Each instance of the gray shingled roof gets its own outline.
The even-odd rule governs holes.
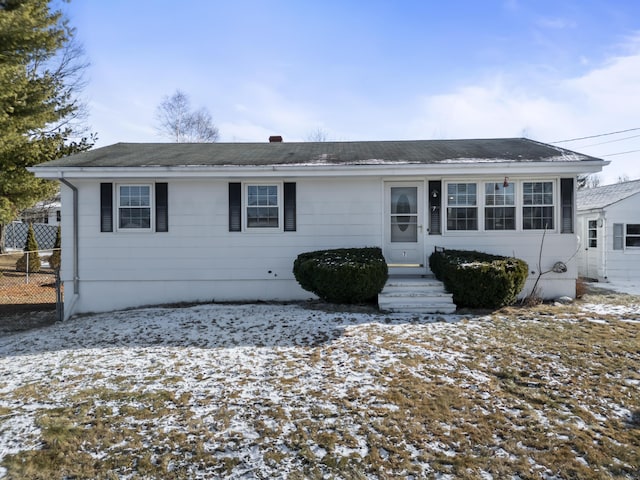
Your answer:
[[[392,141],[267,143],[202,143],[194,144],[172,143],[119,143],[41,164],[36,167],[134,167],[157,166],[249,166],[325,164],[330,165],[376,165],[388,163],[393,164],[424,164],[471,161],[485,162],[575,161],[591,161],[599,159],[527,139],[513,138],[507,139]]]
[[[603,208],[620,201],[640,192],[640,180],[635,180],[627,182],[587,189],[579,190],[577,194],[577,206],[578,210],[587,210]]]

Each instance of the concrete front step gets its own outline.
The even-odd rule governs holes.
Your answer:
[[[428,306],[424,304],[396,304],[392,305],[388,305],[385,307],[379,307],[382,311],[398,313],[408,313],[431,314],[448,314],[455,313],[456,309],[456,305],[445,305],[429,304]]]
[[[445,291],[443,284],[432,277],[410,276],[391,276],[388,280],[383,290],[378,297],[379,308],[384,311],[414,313],[453,313],[457,309],[452,300],[452,295]]]

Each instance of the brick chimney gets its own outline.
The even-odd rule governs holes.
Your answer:
[[[269,137],[269,142],[272,143],[281,143],[283,140],[282,136],[275,136],[275,135]]]

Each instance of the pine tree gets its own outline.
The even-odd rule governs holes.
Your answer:
[[[41,267],[41,263],[39,255],[37,242],[32,224],[29,224],[29,227],[24,249],[25,253],[16,263],[16,271],[35,273],[39,272]],[[28,264],[28,270],[26,269]]]
[[[4,244],[4,226],[15,218],[18,212],[53,194],[56,188],[55,182],[38,179],[31,173],[27,171],[28,167],[69,154],[86,150],[94,144],[94,135],[77,139],[77,124],[73,122],[81,108],[75,95],[81,86],[82,64],[78,61],[81,50],[72,43],[74,33],[60,12],[51,10],[47,0],[0,0],[0,253]]]
[[[56,237],[54,245],[54,249],[52,254],[49,259],[49,264],[51,268],[55,269],[59,269],[61,264],[61,228],[59,225],[56,232]]]

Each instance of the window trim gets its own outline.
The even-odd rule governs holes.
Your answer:
[[[296,232],[298,228],[298,210],[297,201],[298,191],[296,182],[283,180],[266,182],[259,178],[244,182],[228,182],[228,233],[255,233],[259,232],[266,233],[287,233]],[[278,227],[247,227],[248,189],[250,185],[276,186],[280,196],[278,200],[279,208]]]
[[[465,235],[473,232],[485,235],[511,235],[515,233],[534,235],[541,233],[545,229],[524,229],[524,208],[533,205],[524,205],[524,183],[552,183],[552,204],[545,206],[552,207],[554,228],[547,228],[548,233],[570,233],[561,231],[562,213],[562,205],[560,205],[560,189],[561,177],[544,178],[536,177],[522,177],[515,179],[508,179],[509,184],[514,184],[515,214],[515,228],[495,230],[485,228],[487,206],[485,192],[487,184],[504,183],[504,177],[492,177],[485,178],[442,179],[442,197],[447,196],[442,201],[442,233],[450,235]],[[477,217],[478,225],[476,230],[453,230],[448,228],[449,203],[448,190],[450,184],[459,184],[462,183],[472,183],[476,185],[476,206],[471,208],[477,208]]]
[[[587,219],[587,242],[588,248],[598,248],[598,219]]]
[[[631,224],[632,225],[640,227],[640,223],[625,223],[624,226],[623,234],[624,242],[623,244],[624,250],[640,251],[640,246],[630,246],[627,244],[627,240],[629,237],[636,238],[640,238],[640,233],[638,234],[631,234],[631,236],[628,232],[628,228]]]
[[[444,196],[446,197],[444,210],[446,215],[443,224],[444,222],[445,231],[449,233],[462,234],[469,232],[474,232],[485,231],[480,229],[481,221],[481,202],[479,201],[478,186],[480,182],[476,181],[459,179],[461,180],[450,181],[446,181],[444,187]],[[453,229],[449,228],[449,211],[454,208],[459,209],[463,208],[468,209],[475,209],[476,213],[475,221],[476,223],[475,229]],[[449,185],[460,185],[462,184],[467,185],[475,185],[475,205],[450,205],[449,200]]]
[[[283,186],[284,182],[280,181],[276,182],[259,182],[253,181],[251,182],[244,182],[242,185],[242,221],[243,231],[248,232],[253,232],[276,233],[284,232],[284,190]],[[277,195],[278,220],[278,224],[276,227],[264,226],[249,226],[248,221],[248,210],[250,207],[248,200],[249,194],[249,187],[253,186],[275,186]]]
[[[133,183],[124,182],[124,183],[115,183],[115,207],[116,213],[115,218],[116,232],[133,233],[140,233],[155,232],[155,192],[154,183],[143,183],[139,182]],[[128,228],[120,226],[120,208],[138,208],[136,207],[121,207],[120,202],[121,200],[120,187],[148,187],[149,191],[149,206],[140,208],[149,208],[149,227],[140,227]]]
[[[505,203],[500,205],[487,205],[487,186],[491,184],[494,191],[500,191],[495,189],[495,185],[503,185],[502,188],[505,189],[504,185],[504,181],[484,181],[482,184],[483,198],[482,200],[483,204],[482,208],[483,216],[482,221],[483,231],[490,232],[515,232],[518,228],[518,209],[517,205],[518,201],[518,193],[517,182],[509,182],[509,186],[513,186],[513,203],[509,204]],[[500,208],[504,209],[508,208],[513,209],[513,228],[487,228],[487,210],[491,209],[495,210]],[[503,197],[507,198],[506,194],[502,193]]]
[[[540,232],[544,231],[551,232],[558,232],[558,186],[557,188],[558,179],[524,179],[519,181],[521,185],[521,194],[519,198],[520,203],[519,208],[521,218],[519,227],[521,232]],[[552,204],[539,204],[525,205],[524,200],[525,192],[524,183],[550,183],[552,187]],[[538,207],[542,207],[540,208],[550,207],[552,212],[552,218],[553,224],[552,228],[524,228],[525,219],[524,210],[525,208]]]

